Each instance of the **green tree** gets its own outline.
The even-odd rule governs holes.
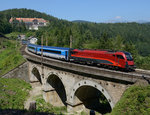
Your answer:
[[[111,38],[112,49],[115,50],[123,50],[124,46],[124,39],[119,35],[118,34],[115,38]]]

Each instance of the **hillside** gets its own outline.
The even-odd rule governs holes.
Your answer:
[[[121,115],[119,114],[124,115],[149,115],[150,113],[150,85],[146,86],[133,86],[135,85],[132,86],[126,90],[119,102],[118,102],[112,111],[111,115]]]
[[[1,59],[0,64],[0,76],[6,73],[12,69],[16,67],[20,64],[24,62],[25,61],[23,57],[21,55],[20,51],[20,47],[19,43],[13,40],[9,40],[5,38],[1,37],[0,38],[0,61]]]
[[[0,109],[18,109],[23,110],[24,108],[24,102],[26,99],[30,89],[31,89],[31,88],[30,84],[29,84],[22,80],[11,78],[0,78],[0,99],[1,97],[0,102]],[[0,113],[1,115],[1,111]]]
[[[75,20],[71,22],[82,23],[93,23],[88,21],[82,20]]]
[[[34,10],[23,8],[21,9],[10,9],[2,11],[0,11],[0,15],[2,15],[6,17],[6,18],[8,22],[11,17],[15,17],[30,18],[36,18],[34,17],[39,18],[44,18],[46,20],[54,21],[58,20],[58,19],[52,16],[48,15],[44,13],[39,12]]]

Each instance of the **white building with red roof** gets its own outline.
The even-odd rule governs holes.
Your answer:
[[[14,20],[16,20],[21,23],[22,22],[24,22],[27,28],[31,30],[38,30],[39,27],[46,26],[48,23],[49,22],[45,20],[42,18],[12,18],[8,21],[11,23],[13,23]]]

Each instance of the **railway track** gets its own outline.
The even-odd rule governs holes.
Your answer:
[[[148,70],[136,69],[136,70],[131,72],[127,72],[116,70],[105,68],[99,67],[101,66],[97,66],[87,65],[86,63],[86,65],[78,63],[68,62],[64,61],[51,58],[47,57],[43,57],[43,60],[50,60],[56,62],[62,63],[63,65],[63,63],[67,64],[68,63],[72,65],[75,65],[88,67],[93,69],[95,68],[96,70],[105,71],[105,73],[108,72],[118,74],[122,74],[120,75],[126,76],[139,77],[139,79],[144,79],[148,81],[150,84],[150,71]],[[23,46],[21,49],[22,55],[29,55],[35,58],[41,59],[40,58],[42,57],[38,55],[32,53],[27,50],[26,46]]]

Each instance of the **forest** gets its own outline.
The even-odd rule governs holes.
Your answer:
[[[69,47],[70,43],[70,38],[72,38],[72,47],[75,48],[97,49],[123,50],[126,51],[131,52],[134,58],[137,65],[142,67],[143,68],[149,68],[150,70],[150,49],[150,44],[149,46],[150,40],[150,25],[149,23],[145,23],[141,24],[133,22],[127,23],[103,23],[81,22],[72,22],[54,17],[34,10],[26,9],[8,9],[10,10],[0,11],[0,32],[1,34],[5,34],[13,32],[21,32],[26,33],[27,36],[34,36],[38,38],[39,38],[38,43],[39,45],[41,41],[40,37],[41,38],[43,35],[45,46],[46,44],[46,40],[49,46],[54,46]],[[20,23],[10,24],[8,20],[12,17],[16,18],[14,17],[32,18],[36,17],[37,18],[44,18],[44,19],[49,21],[49,25],[45,27],[41,27],[38,31],[30,31],[26,29],[24,23]]]

